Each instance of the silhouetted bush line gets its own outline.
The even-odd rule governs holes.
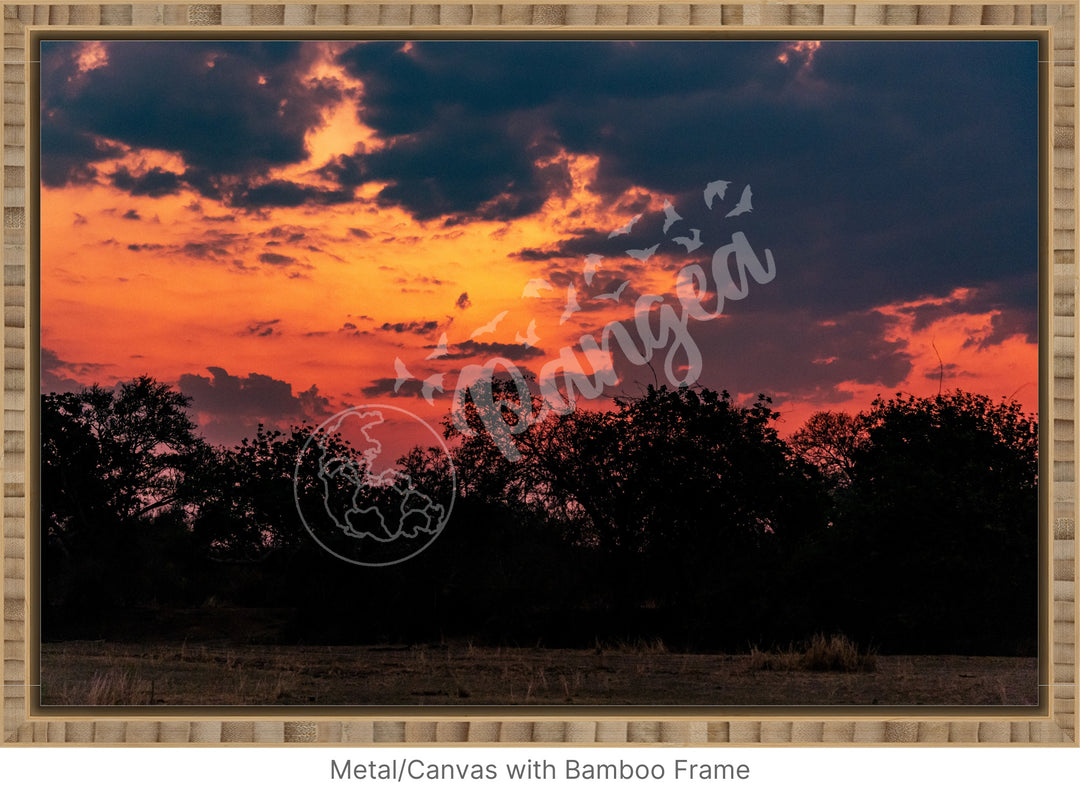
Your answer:
[[[47,639],[126,636],[162,637],[172,609],[205,607],[210,618],[225,607],[294,609],[289,626],[253,637],[303,643],[407,643],[461,637],[480,643],[580,647],[602,642],[662,642],[674,650],[769,650],[839,632],[878,653],[1035,654],[1037,613],[1038,440],[1035,420],[1016,404],[961,392],[927,398],[879,399],[862,415],[820,412],[787,441],[777,434],[769,398],[741,407],[725,391],[650,388],[639,398],[619,399],[611,410],[547,416],[513,437],[520,461],[510,462],[481,424],[465,436],[447,419],[445,432],[457,471],[458,499],[446,529],[422,555],[394,566],[364,569],[333,558],[305,534],[292,497],[295,464],[312,429],[266,430],[233,448],[213,447],[196,434],[184,397],[147,376],[116,388],[47,395],[42,398],[42,483],[44,635]],[[401,462],[421,488],[446,483],[449,467],[440,452],[413,452]],[[509,385],[496,382],[492,389],[510,430],[524,410]],[[465,397],[465,418],[479,425],[475,403]]]

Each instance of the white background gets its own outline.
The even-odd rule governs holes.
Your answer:
[[[897,747],[871,746],[855,748],[784,746],[730,748],[634,747],[609,748],[335,747],[77,747],[71,746],[0,746],[0,786],[6,799],[58,798],[62,795],[189,802],[195,792],[205,799],[219,799],[226,792],[264,801],[314,798],[322,802],[365,799],[511,800],[517,802],[616,795],[619,800],[791,800],[795,802],[871,799],[875,802],[946,798],[942,794],[987,802],[1012,802],[1032,796],[1080,798],[1080,749],[1074,747],[1016,746]],[[496,764],[500,777],[492,781],[406,780],[402,782],[331,779],[331,758],[339,763],[420,759],[427,763]],[[506,778],[505,763],[529,759],[549,760],[562,770],[568,758],[585,763],[661,763],[668,778],[660,781],[513,781]],[[742,781],[674,781],[674,763],[680,758],[703,763],[744,763],[750,766],[750,779]]]

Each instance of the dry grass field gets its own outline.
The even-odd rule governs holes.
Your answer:
[[[71,641],[44,644],[41,657],[42,701],[44,705],[384,705],[407,706],[568,705],[1032,705],[1037,703],[1037,659],[1008,657],[856,655],[856,662],[831,664],[815,657],[814,646],[796,653],[688,654],[668,652],[660,642],[617,645],[584,650],[480,647],[464,641],[434,645],[330,646],[234,645],[224,641],[139,643]]]

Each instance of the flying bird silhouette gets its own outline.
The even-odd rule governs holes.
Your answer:
[[[584,272],[584,278],[587,285],[591,285],[594,278],[602,261],[602,257],[598,254],[593,253],[585,257],[586,266]]]
[[[704,198],[707,208],[712,209],[714,198],[724,199],[726,188],[730,185],[730,181],[717,180],[709,183],[704,190]]]
[[[655,254],[660,244],[658,243],[646,249],[631,249],[624,251],[630,256],[635,259],[644,263]]]
[[[448,345],[447,334],[443,331],[437,345],[433,348],[432,352],[425,359],[429,360],[441,357],[448,354]]]
[[[423,383],[421,388],[421,392],[424,398],[430,405],[434,404],[433,398],[436,391],[441,392],[445,392],[443,385],[443,381],[445,374],[440,373],[429,376]]]
[[[581,307],[577,300],[577,293],[572,283],[568,288],[567,295],[567,303],[559,322],[560,325],[566,322],[575,312],[580,311]]]
[[[554,288],[547,280],[540,278],[529,280],[522,292],[522,298],[528,297],[539,298],[541,289],[546,290],[550,290]]]
[[[524,336],[518,332],[515,336],[515,342],[519,344],[523,344],[527,347],[533,347],[540,339],[536,332],[536,321],[534,318],[528,326]]]
[[[691,228],[692,237],[674,237],[672,241],[679,245],[686,247],[688,253],[692,252],[702,246],[703,242],[700,236],[701,230]]]
[[[396,379],[393,392],[397,393],[402,385],[406,380],[415,378],[408,369],[403,361],[400,357],[395,357],[395,365]]]
[[[669,201],[665,200],[663,209],[665,214],[665,219],[663,227],[663,233],[667,234],[669,229],[674,223],[684,219],[675,209]]]
[[[596,295],[594,298],[598,300],[603,299],[609,299],[619,303],[620,296],[630,283],[630,280],[626,280],[621,283],[617,289],[611,292]]]
[[[725,217],[737,216],[747,212],[752,211],[751,200],[751,188],[748,184],[744,189],[738,203]]]
[[[508,311],[503,311],[497,315],[490,321],[486,324],[474,330],[469,336],[469,340],[475,340],[481,335],[490,333],[494,333],[498,325],[508,313]]]
[[[640,220],[641,216],[640,214],[634,216],[630,221],[623,226],[614,230],[608,235],[608,240],[617,236],[629,234],[634,225]]]

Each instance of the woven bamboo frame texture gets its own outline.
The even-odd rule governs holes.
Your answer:
[[[789,4],[785,3],[597,4],[165,4],[31,4],[4,4],[3,125],[3,238],[4,302],[3,419],[3,565],[4,569],[2,741],[9,743],[477,743],[680,744],[857,743],[1010,743],[1077,744],[1076,496],[1075,383],[1077,277],[1075,255],[1076,4]],[[26,59],[30,30],[59,26],[106,30],[137,28],[145,33],[178,36],[224,26],[234,29],[353,29],[358,36],[371,27],[447,26],[464,30],[542,27],[555,36],[560,28],[625,30],[686,27],[738,29],[753,26],[799,30],[878,26],[897,33],[925,26],[1051,32],[1048,147],[1052,182],[1050,256],[1042,290],[1050,295],[1052,345],[1044,351],[1051,419],[1042,421],[1050,468],[1049,546],[1043,570],[1051,599],[1044,637],[1049,668],[1047,702],[1038,714],[973,718],[926,715],[873,720],[852,715],[799,716],[789,711],[708,719],[673,715],[664,720],[643,716],[506,715],[498,719],[449,713],[329,719],[282,715],[244,720],[204,718],[150,720],[84,716],[74,719],[29,714],[29,697],[28,554],[26,462],[26,412],[36,395],[26,378],[29,315],[27,277],[31,219],[27,207],[28,120]]]

